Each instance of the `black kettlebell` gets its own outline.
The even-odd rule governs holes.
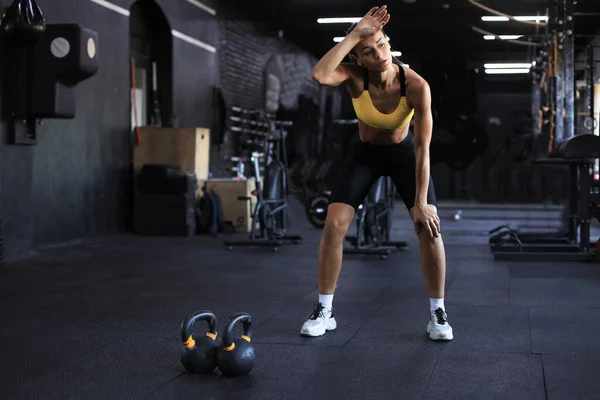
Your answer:
[[[217,335],[217,318],[211,311],[201,310],[188,315],[182,322],[181,329],[181,339],[186,349],[181,356],[181,361],[186,370],[191,373],[207,373],[212,371],[216,366],[216,360],[215,355],[218,345],[216,341]],[[198,319],[207,321],[209,325],[209,329],[205,336],[198,339],[194,339],[191,333],[194,324]]]
[[[217,352],[217,364],[218,368],[224,376],[242,376],[246,375],[253,369],[255,361],[255,350],[251,343],[252,329],[251,315],[243,312],[232,315],[228,320],[224,330],[222,342],[219,346]],[[236,324],[243,321],[243,335],[239,338],[233,339],[233,330]]]

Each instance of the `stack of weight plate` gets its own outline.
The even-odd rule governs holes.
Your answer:
[[[137,234],[159,236],[191,236],[196,233],[195,202],[195,197],[197,186],[196,175],[189,173],[182,173],[179,167],[170,165],[155,165],[145,164],[136,179],[137,184],[135,197],[134,218],[134,226]]]

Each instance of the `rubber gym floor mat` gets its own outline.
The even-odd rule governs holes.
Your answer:
[[[452,209],[439,209],[438,214],[442,220],[452,218],[458,210],[462,210],[461,218],[468,219],[486,219],[490,220],[497,219],[497,220],[508,219],[525,221],[538,220],[542,221],[549,220],[555,220],[560,218],[562,210],[536,210],[514,209],[470,209],[461,207],[457,207]]]
[[[77,332],[94,331],[115,340],[125,337],[144,337],[163,338],[180,343],[180,328],[183,318],[187,315],[198,310],[208,310],[214,313],[218,321],[218,331],[222,333],[228,317],[238,312],[248,312],[252,317],[253,325],[257,336],[262,330],[261,325],[292,303],[288,301],[275,302],[257,301],[238,303],[232,301],[222,302],[200,301],[189,301],[179,298],[175,298],[168,301],[146,299],[135,299],[129,304],[109,310],[98,310],[90,315],[85,323],[80,323],[74,328]],[[206,324],[199,320],[194,328],[194,332],[206,332]]]
[[[320,379],[321,371],[334,360],[339,348],[319,348],[308,346],[297,346],[255,343],[256,357],[255,367],[248,375],[241,377],[226,377],[215,374],[210,375],[184,374],[155,391],[152,395],[138,398],[138,400],[161,400],[165,399],[190,400],[204,399],[209,400],[265,400],[269,399],[278,400],[296,399],[298,394],[304,387],[312,385],[316,379]]]
[[[451,348],[457,348],[473,350],[530,353],[531,348],[528,313],[526,308],[520,308],[457,306],[448,303],[446,307],[449,322],[453,329],[455,338],[446,345]],[[426,301],[420,302],[416,301],[409,304],[390,306],[383,306],[371,317],[348,343],[347,346],[359,346],[370,341],[385,342],[392,342],[402,341],[420,343],[427,337],[426,330],[429,314],[429,306]]]
[[[491,270],[487,268],[480,268],[478,272],[460,270],[454,271],[451,283],[447,285],[445,297],[449,303],[456,305],[491,306],[509,306],[510,300],[510,279],[506,270],[500,269]]]
[[[428,345],[434,342],[429,340],[426,330],[429,319],[429,303],[427,299],[418,300],[412,299],[400,305],[383,305],[372,315],[346,344],[345,347],[369,348],[374,344],[394,343],[394,346],[423,345]],[[446,307],[451,325],[453,321],[452,317],[457,312],[458,308],[453,306]],[[338,312],[338,329],[343,328],[346,322],[346,316]],[[440,349],[448,343],[434,343]]]
[[[532,351],[537,353],[552,354],[587,354],[600,356],[600,343],[598,339],[598,331],[597,322],[600,317],[600,309],[592,308],[560,307],[530,309]]]
[[[123,272],[108,268],[104,264],[97,262],[85,262],[85,271],[83,265],[75,263],[67,263],[49,262],[42,258],[34,258],[29,265],[8,264],[2,271],[3,278],[0,282],[0,295],[22,295],[24,287],[28,291],[37,295],[63,293],[67,291],[77,289],[96,282],[113,277]],[[38,261],[45,260],[43,264]]]
[[[318,346],[343,346],[358,330],[380,306],[379,304],[336,301],[335,315],[343,315],[343,325],[321,337],[304,337],[299,334],[302,324],[309,318],[316,300],[301,300],[284,309],[260,326],[260,334],[254,340],[259,343],[298,344],[308,344]]]
[[[397,252],[392,252],[386,260],[380,260],[378,256],[356,256],[345,255],[341,273],[342,278],[346,276],[349,278],[358,280],[365,279],[410,279],[422,277],[421,269],[418,257],[419,248]]]
[[[12,370],[3,375],[1,388],[30,379],[36,375],[58,367],[79,357],[83,354],[89,355],[106,346],[111,346],[127,338],[144,342],[158,339],[162,339],[180,345],[180,324],[186,314],[203,307],[192,307],[190,303],[171,300],[171,304],[134,299],[131,304],[114,307],[83,310],[71,313],[70,321],[61,320],[53,330],[46,334],[32,334],[24,327],[18,331],[13,329],[12,336],[0,336],[0,351],[3,361],[20,366],[16,370]],[[244,311],[249,312],[253,318],[253,325],[256,334],[260,335],[260,324],[291,303],[254,302],[241,305],[217,303],[204,303],[204,308],[211,309],[219,319],[219,331],[222,332],[226,319],[235,312]],[[200,322],[194,326],[193,334],[203,334],[207,327]],[[240,326],[235,329],[236,334],[242,330]]]
[[[388,256],[388,260],[381,260],[377,259],[365,260],[363,265],[359,268],[346,268],[343,265],[342,276],[346,275],[350,278],[359,281],[363,279],[367,280],[376,278],[383,279],[388,283],[407,281],[417,282],[423,279],[422,271],[419,262],[403,254],[398,253]]]
[[[73,327],[77,325],[79,320],[86,317],[89,313],[96,309],[104,309],[111,310],[114,305],[118,304],[118,298],[92,296],[89,292],[66,291],[59,294],[39,294],[27,293],[17,296],[3,297],[0,303],[0,334],[7,335],[30,335],[41,334],[49,336],[70,334]]]
[[[92,333],[86,337],[35,335],[7,336],[0,336],[0,350],[2,370],[0,377],[0,399],[22,399],[23,397],[15,395],[22,388],[28,386],[32,379],[58,369],[63,365],[75,360],[90,352],[106,344],[106,339]],[[92,342],[93,350],[89,349]]]
[[[136,297],[164,297],[163,301],[169,301],[168,297],[192,301],[219,301],[232,298],[236,301],[251,301],[261,294],[260,287],[253,287],[255,282],[265,286],[265,282],[246,275],[238,274],[234,277],[218,273],[212,274],[209,280],[206,273],[204,277],[170,277],[133,280],[129,281],[115,282],[113,288],[125,293],[135,294]],[[270,293],[278,290],[282,293],[286,289],[291,289],[288,284],[288,288],[269,287]],[[299,286],[296,290],[300,290]],[[261,298],[257,300],[265,300]]]
[[[142,340],[130,338],[99,349],[95,348],[93,340],[88,343],[91,353],[81,352],[80,357],[49,373],[36,375],[19,387],[7,392],[2,398],[23,400],[34,399],[57,399],[76,398],[89,400],[98,399],[128,399],[147,394],[181,374],[184,370],[179,360],[179,347],[177,341],[166,339],[154,339],[147,337]]]
[[[389,305],[405,303],[407,300],[414,299],[427,299],[427,289],[424,280],[421,278],[415,277],[410,279],[406,279],[398,280],[400,279],[388,280],[387,284],[381,288],[378,294],[373,300],[373,302]],[[350,296],[351,292],[347,295]]]
[[[356,302],[361,303],[383,303],[379,300],[381,292],[390,289],[390,279],[385,279],[380,277],[376,278],[370,278],[356,279],[351,276],[346,275],[338,278],[335,294],[336,305],[339,300]],[[311,301],[317,303],[319,296],[318,288],[314,288],[311,292],[304,296],[304,300]]]
[[[517,266],[512,263],[507,263],[507,267],[511,278],[520,279],[536,279],[540,278],[549,279],[584,279],[594,281],[600,283],[600,270],[596,264],[580,263],[570,263],[566,269],[564,263],[556,264],[548,264],[541,265],[538,263],[519,263]]]
[[[547,400],[592,400],[598,398],[598,393],[600,390],[600,381],[598,378],[598,371],[600,368],[600,361],[597,354],[583,355],[551,355],[543,354],[543,359],[544,371],[546,382]]]
[[[420,346],[397,346],[393,343],[374,342],[368,350],[361,348],[343,348],[331,358],[313,382],[309,385],[298,395],[297,399],[321,399],[325,400],[338,398],[346,400],[383,399],[418,399],[422,398],[440,353],[439,349]]]
[[[306,282],[313,281],[310,283],[300,283],[294,284],[289,282],[285,283],[281,283],[275,278],[272,279],[268,273],[263,276],[237,280],[232,283],[229,288],[222,291],[222,297],[240,303],[257,300],[279,302],[288,299],[295,299],[300,298],[312,291],[317,284],[316,278],[311,280],[307,279]]]
[[[455,338],[448,346],[454,349],[461,349],[477,351],[500,352],[531,353],[531,346],[529,326],[529,316],[527,308],[511,307],[471,306],[462,305],[456,307],[452,312],[448,311],[449,321],[454,330]]]
[[[511,288],[510,301],[511,306],[530,307],[588,307],[593,308],[600,307],[600,296],[599,283],[597,280],[581,279],[548,279],[542,277],[535,279],[511,279]],[[563,268],[569,268],[568,264]]]
[[[478,352],[449,349],[441,354],[427,388],[424,398],[428,400],[445,399],[478,400],[482,399],[491,400],[545,400],[544,376],[541,355],[530,354],[492,353],[488,351]]]

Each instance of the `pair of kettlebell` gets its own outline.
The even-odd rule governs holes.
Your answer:
[[[216,367],[225,376],[245,376],[253,369],[255,361],[255,349],[251,343],[252,331],[252,323],[250,314],[242,312],[231,315],[226,323],[222,342],[217,344],[217,329],[218,323],[217,318],[210,310],[200,310],[185,317],[181,325],[181,339],[186,349],[181,356],[181,361],[186,370],[191,373],[211,373]],[[199,320],[207,321],[209,330],[204,337],[195,339],[191,333],[194,323]],[[233,329],[239,322],[243,322],[243,334],[238,338],[233,338]]]

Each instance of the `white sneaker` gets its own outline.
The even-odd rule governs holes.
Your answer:
[[[427,332],[431,340],[439,341],[442,340],[453,340],[453,332],[452,328],[449,324],[447,318],[447,314],[440,308],[431,313],[429,322],[427,326]]]
[[[316,304],[312,314],[306,322],[302,326],[300,334],[304,336],[316,337],[324,335],[328,331],[334,330],[338,327],[332,311],[327,309],[320,303]]]

